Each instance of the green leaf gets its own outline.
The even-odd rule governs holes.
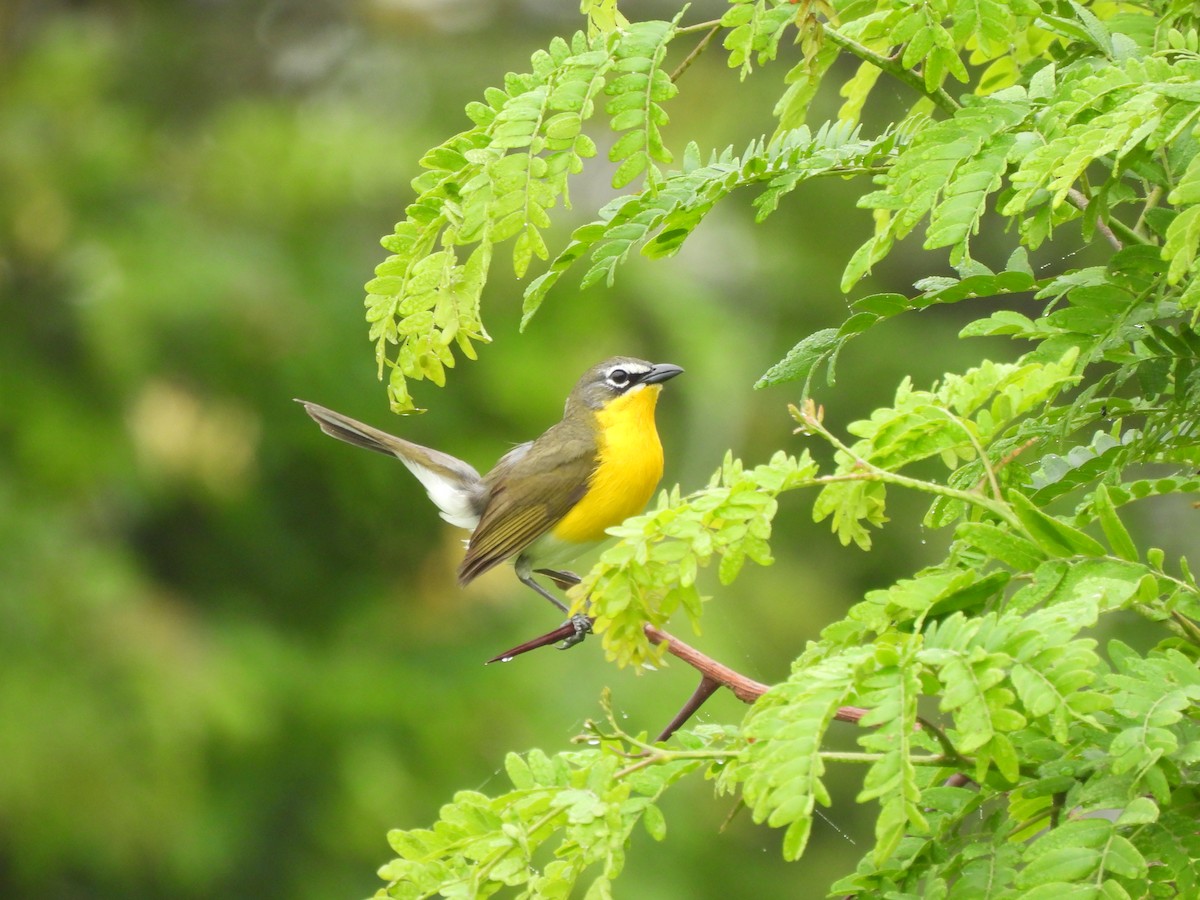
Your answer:
[[[751,73],[755,58],[760,65],[774,58],[784,31],[793,18],[793,11],[784,5],[773,5],[752,0],[734,0],[722,16],[721,25],[728,30],[724,38],[723,46],[729,51],[728,64],[730,68],[740,68],[743,79]]]
[[[767,463],[748,469],[730,455],[706,487],[682,498],[678,489],[661,497],[658,508],[609,530],[622,541],[605,551],[573,595],[591,598],[587,612],[595,618],[594,629],[601,637],[608,657],[620,664],[643,665],[659,661],[663,649],[651,647],[643,627],[648,623],[662,627],[679,606],[698,624],[701,601],[695,583],[695,568],[708,565],[715,554],[721,557],[719,570],[722,580],[734,578],[746,559],[765,565],[771,562],[769,541],[779,493],[811,483],[818,469],[806,452],[797,458],[778,453]]]
[[[1085,533],[1042,511],[1020,493],[1012,492],[1009,497],[1012,508],[1026,530],[1030,539],[1049,555],[1069,557],[1078,555],[1091,556],[1104,556],[1104,548],[1096,541]]]
[[[408,379],[444,382],[446,368],[454,365],[453,344],[470,359],[474,343],[490,341],[479,314],[480,298],[489,273],[492,244],[514,238],[513,267],[518,276],[523,276],[533,258],[549,256],[541,231],[550,224],[549,212],[566,194],[567,177],[581,170],[583,157],[595,152],[578,130],[593,113],[596,95],[603,90],[608,70],[618,64],[621,51],[604,40],[576,34],[570,43],[556,38],[548,50],[533,54],[530,74],[508,74],[504,90],[493,88],[485,92],[486,103],[471,103],[467,111],[475,126],[425,154],[421,162],[428,170],[412,182],[419,195],[406,210],[406,217],[382,243],[392,253],[367,286],[367,317],[381,375],[389,367],[389,396],[396,412],[413,411]],[[458,248],[469,248],[463,264]]]
[[[1112,824],[1102,819],[1083,819],[1068,822],[1052,830],[1031,845],[1026,855],[1027,865],[1018,876],[1018,887],[1030,888],[1057,883],[1081,881],[1091,877],[1100,867],[1103,857],[1101,850],[1111,837]]]
[[[642,822],[648,834],[656,841],[660,842],[665,839],[667,831],[666,821],[658,806],[650,804],[645,807],[642,817]]]
[[[871,648],[856,648],[795,671],[790,678],[761,697],[750,712],[743,727],[747,742],[744,760],[721,775],[723,784],[740,784],[754,821],[788,829],[784,839],[784,858],[795,859],[803,853],[810,835],[815,803],[829,804],[830,798],[822,779],[826,767],[820,752],[823,736],[839,707],[848,702],[858,669],[875,655]]]
[[[892,167],[880,177],[884,189],[865,195],[859,204],[888,214],[876,216],[875,234],[851,261],[843,276],[843,289],[854,282],[887,252],[895,240],[905,237],[927,215],[931,215],[926,247],[954,246],[954,261],[969,257],[969,237],[977,228],[987,197],[999,189],[1017,140],[1008,132],[1031,112],[1028,102],[1022,99],[1004,103],[972,104],[956,110],[952,118],[923,127],[908,146],[902,149]],[[940,26],[916,32],[932,42]],[[943,55],[934,53],[929,61],[959,60],[956,54]],[[934,77],[932,68],[926,68],[927,83]],[[906,54],[918,45],[912,42]]]
[[[877,667],[866,682],[862,701],[871,710],[860,724],[871,729],[858,738],[863,749],[880,752],[881,757],[868,768],[858,802],[879,799],[880,812],[876,822],[874,859],[880,865],[892,854],[909,826],[922,832],[928,829],[928,823],[921,807],[921,794],[915,767],[911,761],[917,728],[917,703],[920,693],[919,673],[914,653],[918,641],[911,639],[892,645],[882,644],[877,648],[876,661]]]
[[[823,329],[807,336],[784,357],[759,378],[754,387],[758,389],[796,380],[803,380],[805,385],[805,395],[814,369],[823,363],[829,363],[829,382],[833,383],[832,360],[841,344],[837,330],[833,329]]]
[[[1004,563],[1017,571],[1031,571],[1046,559],[1046,554],[1033,542],[1015,533],[1010,529],[988,523],[974,522],[964,522],[959,525],[956,531],[956,537],[971,546],[980,550],[992,558]]]
[[[1168,282],[1172,284],[1179,284],[1185,275],[1192,273],[1197,254],[1197,249],[1200,245],[1200,204],[1188,207],[1174,218],[1167,230],[1166,239],[1162,252],[1163,259],[1169,261]]]
[[[1112,834],[1105,849],[1103,864],[1106,871],[1122,877],[1133,879],[1143,878],[1147,870],[1147,863],[1144,857],[1128,839],[1118,834]]]
[[[1139,557],[1138,549],[1118,516],[1106,485],[1100,484],[1093,496],[1093,509],[1099,521],[1103,531],[1114,553],[1122,559],[1137,561]]]
[[[667,124],[668,118],[660,103],[676,96],[678,89],[662,67],[668,45],[675,35],[675,22],[634,22],[622,31],[614,50],[614,69],[622,74],[610,81],[604,89],[609,98],[604,109],[610,116],[610,127],[615,132],[625,132],[610,149],[609,160],[619,163],[612,183],[615,188],[625,187],[644,172],[653,183],[659,174],[654,162],[671,162],[671,155],[663,145],[659,132],[660,126]]]
[[[1116,822],[1117,827],[1125,826],[1149,824],[1159,820],[1159,808],[1150,797],[1136,797],[1129,802]]]

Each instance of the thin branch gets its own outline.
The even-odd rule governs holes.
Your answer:
[[[687,26],[683,26],[676,29],[675,33],[681,35],[696,33],[710,29],[720,27],[720,20],[710,20]]]
[[[1147,215],[1150,211],[1156,208],[1166,192],[1161,185],[1154,185],[1148,194],[1143,208],[1138,218],[1133,227],[1133,231],[1139,235],[1143,234],[1142,228],[1145,224]],[[1170,165],[1164,165],[1165,171],[1170,171]]]
[[[700,682],[694,692],[668,724],[664,728],[655,740],[656,743],[668,740],[707,700],[714,693],[721,687],[720,683],[706,674],[702,674]]]
[[[997,470],[1002,469],[1019,457],[1025,451],[1039,442],[1039,437],[1031,437],[1001,458],[996,465]]]
[[[653,644],[665,644],[667,652],[694,668],[703,675],[728,689],[740,700],[746,703],[752,703],[769,690],[769,686],[741,674],[722,664],[670,634],[647,623],[642,630]]]
[[[1128,226],[1124,222],[1114,217],[1105,222],[1117,236],[1118,236],[1127,244],[1137,244],[1145,246],[1156,246],[1156,241],[1141,234]]]
[[[1123,243],[1116,235],[1111,227],[1100,216],[1096,216],[1095,227],[1110,243],[1117,250],[1123,249]],[[1072,205],[1086,213],[1090,205],[1088,198],[1078,188],[1072,188],[1068,191],[1067,196]]]
[[[955,772],[948,777],[943,783],[942,787],[966,787],[975,783],[971,777],[961,772]]]
[[[959,753],[943,730],[924,717],[918,715],[916,720],[920,728],[935,737],[941,747],[946,758],[956,760],[963,766],[969,765],[967,760]]]
[[[988,473],[992,475],[993,485],[995,484],[995,477],[994,472],[1001,470],[1018,458],[1024,451],[1037,444],[1040,439],[1036,437],[1032,437],[1014,449],[1010,451],[998,460],[992,469]],[[973,488],[973,490],[977,491],[981,490],[985,480],[982,476]]]
[[[823,425],[820,414],[809,400],[802,409],[792,404],[789,408],[794,418],[801,422],[801,431],[817,434],[854,461],[857,471],[813,478],[810,483],[820,485],[851,481],[876,481],[892,484],[927,493],[937,494],[988,510],[1015,528],[1024,530],[1020,521],[1006,503],[998,499],[994,500],[973,491],[965,491],[934,482],[924,481],[879,468],[857,454]]]
[[[563,642],[562,646],[563,650],[579,641],[568,644],[564,643],[580,635],[573,619],[552,630],[500,653],[485,661],[485,665],[497,663],[507,663],[519,656],[541,647]]]
[[[1171,611],[1171,617],[1181,629],[1187,639],[1193,644],[1200,645],[1200,626],[1189,618],[1176,610]]]
[[[993,495],[995,499],[1002,502],[1003,498],[996,475],[987,453],[972,430],[963,419],[953,414],[947,409],[940,409],[939,411],[960,427],[976,452],[981,464],[985,471],[985,477],[991,486]]]
[[[704,51],[719,32],[721,27],[718,21],[707,32],[689,54],[676,68],[670,75],[670,81],[675,82],[681,76]],[[682,28],[679,33],[683,33]]]
[[[674,636],[650,624],[644,624],[643,631],[652,643],[665,645],[667,652],[696,669],[702,676],[701,685],[657,740],[666,740],[671,734],[685,723],[715,691],[717,686],[727,687],[741,702],[752,703],[769,690],[769,686],[754,680],[720,663]],[[860,707],[844,706],[838,709],[834,716],[834,720],[857,724],[868,711]]]
[[[922,76],[918,73],[905,67],[895,59],[880,54],[837,31],[828,23],[822,23],[824,35],[833,43],[861,59],[870,63],[929,98],[940,108],[951,115],[960,108],[960,104],[956,101],[940,86],[931,91],[927,87]]]
[[[631,765],[614,773],[614,779],[620,779],[642,769],[666,762],[684,759],[722,761],[736,758],[744,751],[740,748],[732,750],[718,750],[666,748],[644,742],[627,733],[609,718],[615,733],[607,734],[600,732],[595,722],[585,722],[584,729],[601,740],[618,741],[640,749],[635,753],[627,753],[616,751],[620,756],[635,760]]]
[[[1056,828],[1059,824],[1064,807],[1065,809],[1066,796],[1066,792],[1057,792],[1053,795],[1052,802],[1052,806],[1050,814],[1050,828]]]
[[[663,645],[668,652],[696,670],[702,677],[698,687],[656,739],[657,742],[665,741],[694,714],[721,687],[727,688],[742,702],[751,704],[769,690],[769,686],[750,678],[723,664],[674,636],[650,624],[645,624],[642,629],[651,643]],[[564,649],[578,642],[574,640],[581,633],[572,620],[552,630],[494,656],[486,663],[509,662],[516,657],[536,649],[554,644]],[[834,717],[837,721],[857,724],[868,711],[860,707],[844,706],[838,709]],[[590,628],[592,619],[586,618]]]
[[[836,762],[872,764],[889,756],[885,753],[847,752],[831,751],[821,751],[817,754],[822,760]],[[959,760],[948,758],[942,755],[910,755],[907,759],[912,765],[919,765],[941,767],[951,767],[959,765]],[[973,766],[973,762],[967,761]]]
[[[856,481],[876,481],[908,488],[913,490],[934,494],[985,508],[1016,528],[1021,528],[1019,520],[1006,504],[992,500],[976,492],[952,488],[948,486],[913,478],[865,464],[863,468],[857,472],[815,477],[811,484],[820,485]]]
[[[739,750],[728,751],[712,750],[669,750],[662,748],[651,747],[637,755],[637,760],[625,768],[614,773],[614,781],[623,778],[637,771],[666,762],[682,759],[709,760],[727,760],[736,758],[743,751]],[[646,746],[622,733],[611,737],[639,746]]]
[[[609,710],[608,719],[611,732],[603,731],[594,720],[584,722],[584,735],[575,740],[616,741],[634,748],[636,752],[616,750],[616,754],[635,761],[631,765],[615,773],[615,778],[621,778],[652,765],[681,760],[716,761],[738,758],[744,749],[665,748],[657,742],[649,743],[626,732],[616,721]],[[975,761],[961,755],[951,747],[949,754],[915,754],[907,757],[912,764],[942,767],[971,767]],[[844,751],[818,751],[818,756],[824,761],[865,764],[871,764],[887,758],[887,753]]]

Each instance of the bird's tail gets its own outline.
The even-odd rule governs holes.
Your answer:
[[[326,434],[353,445],[388,455],[403,454],[416,445],[396,437],[337,412],[308,401],[297,400]]]
[[[397,437],[317,404],[301,400],[297,400],[326,434],[353,445],[399,458],[420,481],[446,521],[472,530],[477,523],[488,496],[488,490],[478,472],[468,464],[450,455]]]

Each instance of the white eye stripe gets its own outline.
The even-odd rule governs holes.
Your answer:
[[[623,390],[638,382],[642,376],[646,375],[651,370],[646,367],[626,364],[615,366],[606,373],[605,380],[608,385],[619,390]]]

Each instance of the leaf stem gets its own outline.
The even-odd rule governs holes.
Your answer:
[[[958,426],[963,432],[975,450],[985,472],[985,476],[991,487],[993,496],[997,501],[1002,501],[1002,495],[996,475],[988,455],[972,429],[968,425],[966,421],[952,413],[947,409],[939,410]]]
[[[935,737],[943,751],[943,756],[949,760],[954,760],[956,764],[963,768],[971,764],[959,753],[943,730],[929,720],[922,716],[917,716],[916,720],[923,730]]]
[[[1184,636],[1193,644],[1200,646],[1200,625],[1176,610],[1171,611],[1172,618],[1184,633]]]
[[[611,732],[602,731],[597,722],[590,720],[584,723],[584,731],[593,739],[619,742],[639,751],[635,754],[616,750],[627,758],[636,757],[636,761],[629,766],[615,773],[614,778],[618,779],[650,766],[679,761],[721,761],[735,759],[741,756],[745,749],[668,748],[642,740],[624,731],[616,722],[610,713],[608,717]],[[907,759],[914,765],[959,768],[973,766],[974,761],[956,752],[943,735],[940,742],[950,747],[949,753],[910,755]],[[824,761],[860,764],[872,764],[888,757],[887,753],[843,751],[819,751],[818,756]],[[924,726],[936,733],[937,729],[923,721]]]
[[[819,751],[818,756],[823,760],[833,762],[871,764],[887,758],[891,755],[884,753],[851,752],[835,751]],[[956,767],[964,763],[971,765],[975,763],[960,757],[950,757],[940,754],[909,755],[908,761],[914,765],[919,765],[939,767]]]
[[[711,29],[716,29],[720,27],[720,20],[711,20],[687,26],[683,26],[676,29],[676,34],[681,35],[692,34]]]
[[[827,484],[851,481],[879,481],[927,493],[935,494],[983,508],[997,516],[1014,528],[1024,532],[1022,524],[1006,503],[998,499],[994,500],[974,491],[965,491],[934,482],[924,481],[880,468],[858,455],[824,426],[811,400],[805,402],[803,410],[791,405],[792,416],[802,423],[802,428],[817,434],[853,460],[858,471],[817,477],[811,480],[813,484]]]

